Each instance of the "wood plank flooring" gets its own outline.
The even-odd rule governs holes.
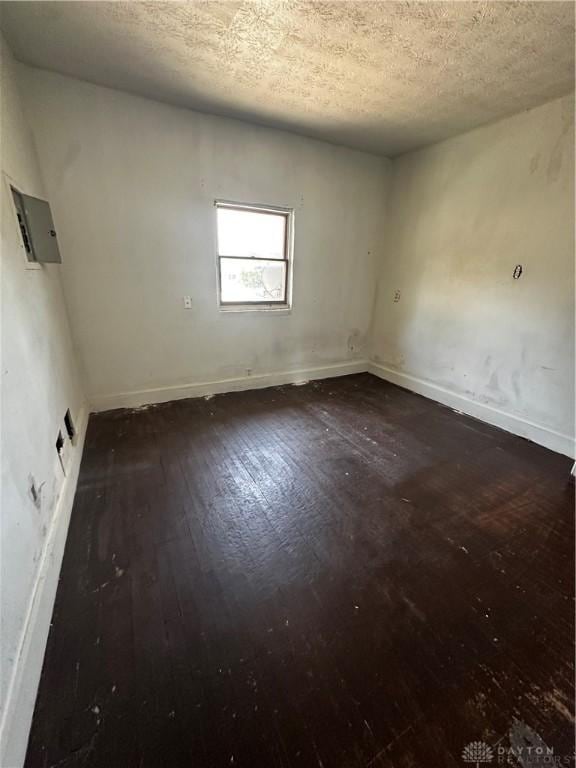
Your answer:
[[[574,490],[569,481],[570,460],[365,374],[313,383],[176,402],[134,411],[122,410],[91,416],[26,762],[26,767],[189,768],[452,768],[465,765],[461,752],[470,741],[486,741],[502,765],[501,750],[544,744],[568,765],[573,764]]]

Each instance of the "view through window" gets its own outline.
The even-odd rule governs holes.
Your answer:
[[[283,209],[217,202],[217,224],[220,300],[221,305],[288,305],[289,251],[291,211]]]

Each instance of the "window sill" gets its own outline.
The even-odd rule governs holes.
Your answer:
[[[254,312],[262,312],[278,314],[290,314],[292,310],[291,305],[253,305],[247,304],[243,305],[239,304],[237,305],[219,305],[219,311],[223,313]]]

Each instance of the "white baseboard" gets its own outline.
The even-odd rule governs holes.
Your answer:
[[[387,367],[373,362],[369,362],[368,371],[379,377],[438,402],[519,436],[523,437],[561,454],[575,458],[575,439],[569,435],[558,432],[542,425],[455,393],[445,388],[425,380]]]
[[[170,386],[110,394],[91,396],[90,401],[91,411],[102,411],[120,408],[130,408],[182,399],[236,391],[249,390],[369,371],[379,377],[517,435],[528,439],[561,454],[575,457],[575,441],[572,437],[531,421],[461,395],[428,381],[387,367],[371,361],[359,360],[303,369],[252,376]]]
[[[204,382],[177,385],[105,395],[95,395],[90,397],[91,411],[102,411],[120,408],[131,408],[181,399],[197,397],[235,391],[249,390],[293,383],[301,383],[308,380],[321,379],[356,373],[366,372],[368,368],[368,361],[360,360],[327,365],[312,368]]]
[[[76,422],[77,435],[74,451],[70,461],[47,537],[28,605],[17,654],[6,696],[5,706],[0,724],[0,767],[5,768],[21,768],[24,762],[32,718],[44,657],[68,529],[79,472],[88,419],[88,409],[86,406]]]

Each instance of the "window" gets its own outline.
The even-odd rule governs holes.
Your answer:
[[[290,306],[290,259],[292,236],[292,222],[293,212],[289,209],[231,203],[216,201],[219,280],[219,300],[222,307],[240,307],[281,308]]]

